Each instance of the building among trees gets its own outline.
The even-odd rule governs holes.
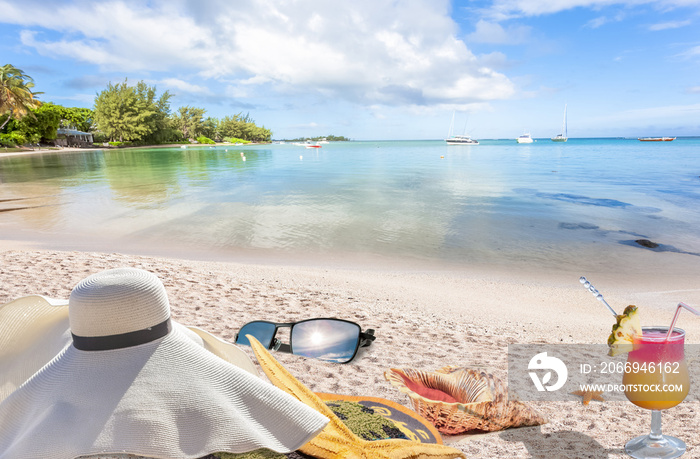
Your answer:
[[[91,147],[93,143],[93,135],[90,133],[79,131],[75,129],[63,128],[58,128],[56,138],[54,141],[54,145],[64,147]]]

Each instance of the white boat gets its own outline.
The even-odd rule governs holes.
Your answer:
[[[448,137],[445,141],[446,141],[447,145],[478,145],[479,143],[477,140],[473,139],[468,135],[464,134],[460,135],[453,135],[454,126],[455,112],[453,112],[453,115],[449,130]]]
[[[480,143],[476,140],[467,135],[454,135],[444,140],[449,145],[477,145]]]
[[[551,139],[552,141],[557,142],[565,142],[568,140],[567,123],[567,106],[565,103],[565,109],[563,121],[562,133],[559,134],[552,138]]]
[[[643,138],[638,138],[639,141],[672,141],[676,139],[676,137],[647,137]]]
[[[533,143],[533,140],[530,133],[524,133],[524,134],[520,136],[516,139],[517,143]]]

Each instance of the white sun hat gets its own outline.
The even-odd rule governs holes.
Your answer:
[[[67,346],[72,343],[69,320],[68,300],[56,299],[38,295],[32,295],[16,299],[0,306],[0,402],[58,354]],[[184,326],[172,320],[173,327],[180,328],[192,341],[225,360],[257,376],[258,372],[254,364],[245,352],[237,346],[227,342],[199,328],[191,326]]]
[[[154,274],[133,268],[119,268],[98,273],[83,280],[72,290],[68,310],[72,342],[0,403],[0,459],[70,459],[85,455],[126,453],[157,458],[194,459],[216,452],[238,453],[263,448],[285,453],[296,450],[319,432],[328,422],[327,418],[274,386],[216,355],[191,339],[184,327],[171,323],[169,303],[163,285]]]
[[[0,402],[54,357],[71,342],[68,318],[68,302],[55,300],[37,295],[17,299],[0,306]]]

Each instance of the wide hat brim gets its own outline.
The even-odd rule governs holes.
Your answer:
[[[296,450],[319,432],[328,422],[327,418],[260,378],[224,360],[193,340],[185,327],[175,326],[165,337],[138,346],[102,351],[82,351],[69,344],[64,346],[54,358],[30,377],[0,403],[0,459],[71,459],[83,455],[126,453],[158,458],[194,459],[216,452],[245,452],[264,447],[281,453]],[[36,323],[45,323],[44,329],[53,332],[55,345],[63,339],[61,314],[63,306],[51,306],[46,299],[34,297],[31,301],[40,310],[48,305],[52,308]]]
[[[38,295],[33,295],[20,298],[0,306],[0,403],[16,389],[72,342],[70,330],[67,300],[53,299]],[[219,338],[197,327],[186,327],[173,320],[173,327],[182,327],[187,336],[195,343],[217,356],[253,374],[258,375],[256,366],[242,349]]]

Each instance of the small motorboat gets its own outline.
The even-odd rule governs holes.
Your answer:
[[[517,143],[533,143],[534,140],[532,138],[530,134],[531,133],[526,133],[520,136],[516,139]]]

